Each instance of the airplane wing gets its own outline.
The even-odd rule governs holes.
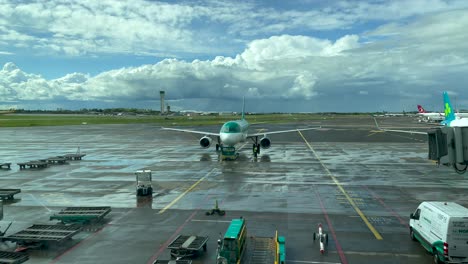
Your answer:
[[[215,136],[219,136],[219,133],[208,132],[198,131],[184,129],[170,128],[163,127],[160,129],[165,130],[167,130],[183,132],[197,134],[206,135]]]
[[[315,127],[313,128],[307,128],[297,129],[289,130],[277,131],[273,131],[269,132],[269,131],[258,133],[252,134],[250,134],[246,137],[250,138],[252,137],[263,136],[271,134],[277,134],[284,133],[295,132],[309,130],[314,130],[322,128],[320,127]]]

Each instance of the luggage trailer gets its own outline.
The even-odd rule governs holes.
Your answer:
[[[105,207],[68,207],[62,210],[61,211],[50,216],[50,220],[58,220],[65,224],[88,224],[92,222],[98,222],[102,220],[110,211],[111,213],[111,207],[107,206]]]
[[[17,246],[17,251],[20,251],[32,248],[43,248],[47,247],[51,243],[61,243],[69,239],[81,231],[81,226],[77,225],[55,225],[39,224],[35,224],[23,230],[8,236],[2,237],[2,241],[7,241],[16,242]]]
[[[10,200],[14,199],[14,195],[20,193],[21,191],[21,189],[0,189],[0,200]]]
[[[10,170],[11,168],[11,163],[0,163],[0,169],[5,169]]]
[[[170,251],[171,256],[178,260],[182,258],[195,256],[203,247],[203,251],[207,251],[207,247],[206,243],[209,237],[205,236],[198,236],[180,235],[174,239],[167,247]]]
[[[156,261],[152,263],[155,264],[190,264],[193,262],[190,260],[156,260]]]
[[[28,259],[29,261],[29,256],[25,253],[18,252],[0,251],[0,263],[11,264],[18,264],[26,262]]]

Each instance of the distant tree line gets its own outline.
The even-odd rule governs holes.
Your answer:
[[[122,113],[131,114],[159,115],[160,111],[149,109],[125,108],[108,108],[104,109],[98,108],[84,108],[77,110],[69,110],[59,108],[55,110],[35,110],[17,109],[13,112],[18,113],[29,113],[52,114],[97,114],[110,115]]]
[[[160,111],[149,109],[127,108],[108,108],[104,109],[100,108],[84,108],[77,110],[70,110],[59,108],[55,110],[35,110],[17,109],[12,112],[19,113],[27,113],[50,114],[89,114],[116,115],[120,113],[131,114],[160,115]],[[306,113],[289,113],[283,112],[261,113],[245,113],[248,114],[258,115],[273,114],[301,114],[306,115],[310,114],[329,115],[359,115],[368,114],[377,115],[382,114],[397,113],[395,112],[390,112],[382,111],[380,112],[328,112]],[[415,114],[418,112],[414,111],[406,112],[404,111],[400,113],[407,114]],[[206,115],[219,115],[219,113],[211,112]],[[236,113],[239,115],[241,113]]]

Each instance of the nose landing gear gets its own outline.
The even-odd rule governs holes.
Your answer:
[[[258,154],[260,154],[260,144],[258,142],[258,137],[254,137],[256,138],[252,138],[252,139],[254,142],[252,146],[252,147],[254,158],[257,158]]]

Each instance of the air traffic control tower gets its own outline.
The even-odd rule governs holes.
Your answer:
[[[165,111],[165,102],[164,104],[165,91],[160,91],[160,114],[163,115]]]

